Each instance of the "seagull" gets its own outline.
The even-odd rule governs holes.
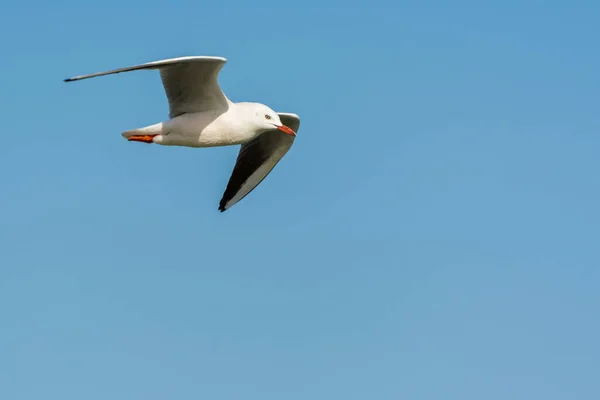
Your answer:
[[[260,184],[289,150],[294,142],[300,123],[299,115],[292,113],[276,112],[266,105],[255,102],[231,102],[219,87],[218,78],[221,69],[227,61],[224,57],[206,56],[187,56],[161,60],[112,70],[67,78],[64,82],[71,82],[101,76],[137,70],[153,70],[158,69],[169,105],[169,119],[155,124],[123,132],[122,136],[129,141],[168,146],[181,146],[197,148],[221,146],[241,145],[231,176],[219,204],[218,211],[223,212],[241,200]]]

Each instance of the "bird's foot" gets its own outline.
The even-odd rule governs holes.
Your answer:
[[[153,138],[159,135],[135,135],[128,137],[128,141],[134,141],[148,143],[153,143]]]

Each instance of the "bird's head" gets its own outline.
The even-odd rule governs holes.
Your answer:
[[[296,136],[296,132],[287,126],[282,123],[278,114],[269,107],[262,104],[255,103],[252,108],[251,117],[254,124],[257,129],[263,131],[267,131],[277,129],[283,132],[292,136]]]

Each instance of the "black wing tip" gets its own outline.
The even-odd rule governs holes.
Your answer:
[[[225,204],[223,203],[222,202],[219,206],[218,210],[222,213],[228,209],[225,208]]]
[[[63,82],[71,82],[75,79],[69,78],[65,78],[67,79],[63,79]]]

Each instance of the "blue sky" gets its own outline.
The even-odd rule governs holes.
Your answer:
[[[599,38],[600,3],[593,1],[503,1],[489,6],[477,1],[343,2],[227,2],[221,5],[192,1],[174,3],[108,0],[94,5],[37,1],[0,5],[2,137],[0,157],[0,398],[13,400],[290,399],[600,399],[600,291],[600,201]],[[169,148],[126,142],[120,132],[166,119],[167,105],[157,73],[143,71],[66,84],[62,78],[181,55],[220,55],[229,59],[220,76],[221,87],[233,101],[262,101],[278,111],[298,113],[303,120],[294,147],[259,188],[224,214],[216,210],[238,152],[236,147],[212,149]]]

